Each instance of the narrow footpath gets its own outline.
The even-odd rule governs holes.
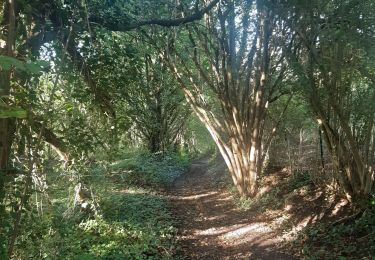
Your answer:
[[[203,159],[193,163],[188,171],[177,179],[170,191],[171,201],[174,215],[177,219],[179,232],[178,233],[178,240],[180,244],[182,257],[185,259],[268,259],[272,260],[287,259],[295,259],[292,257],[284,254],[278,251],[276,245],[280,242],[281,238],[276,235],[267,223],[259,221],[255,215],[248,212],[242,212],[235,206],[232,196],[224,189],[218,189],[214,184],[214,175],[208,173],[209,164],[207,159]]]

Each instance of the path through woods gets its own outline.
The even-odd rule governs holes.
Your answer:
[[[182,248],[182,254],[185,259],[294,259],[293,258],[278,251],[276,246],[281,240],[266,222],[259,220],[256,215],[248,212],[242,212],[236,207],[230,194],[224,189],[218,189],[214,184],[214,175],[208,173],[209,164],[207,159],[202,159],[193,163],[188,171],[177,179],[170,190],[173,212],[179,223],[178,239]]]

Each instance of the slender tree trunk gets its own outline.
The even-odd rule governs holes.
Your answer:
[[[297,160],[298,164],[298,170],[301,171],[302,171],[302,154],[303,138],[303,129],[301,128],[299,132],[299,137],[298,154]]]
[[[0,118],[0,258],[6,256],[5,249],[6,245],[5,244],[6,239],[4,230],[5,224],[4,220],[6,212],[5,211],[5,205],[3,205],[3,200],[5,196],[5,180],[8,169],[9,170],[11,150],[15,129],[15,119],[11,118],[3,119],[5,118]],[[12,57],[14,56],[15,36],[15,11],[14,0],[6,1],[4,13],[8,14],[3,16],[9,19],[3,23],[8,25],[6,29],[7,35],[6,44],[5,48],[0,50],[0,54]],[[12,69],[0,72],[0,103],[0,110],[3,104],[7,105],[7,100],[10,93]]]
[[[320,152],[320,156],[322,168],[323,172],[325,170],[324,155],[323,145],[322,132],[321,128],[319,126],[318,132],[319,130],[319,140]]]
[[[193,26],[188,32],[191,47],[183,55],[180,48],[173,48],[178,39],[173,35],[170,43],[166,45],[161,55],[180,85],[191,108],[206,127],[211,135],[225,161],[234,184],[241,196],[252,197],[256,195],[258,177],[262,170],[264,158],[272,139],[272,132],[269,140],[263,143],[268,102],[279,86],[281,82],[274,79],[280,77],[282,82],[282,75],[286,67],[283,56],[275,48],[273,31],[279,29],[272,13],[264,1],[246,1],[242,3],[235,1],[220,2],[218,10],[206,20],[206,27]],[[237,11],[242,9],[244,15],[240,18],[241,22],[236,21]],[[257,10],[255,19],[250,19],[250,13],[253,8]],[[249,23],[252,23],[255,34],[248,33]],[[280,63],[270,61],[279,60]],[[282,67],[281,71],[275,67]],[[183,43],[181,48],[187,46]],[[191,69],[194,65],[195,70]]]
[[[14,133],[15,129],[15,120],[10,118],[0,118],[0,170],[4,175],[7,170],[9,163],[10,152]],[[3,17],[8,17],[8,21],[4,21],[7,25],[7,39],[5,48],[1,50],[1,54],[12,57],[14,56],[15,29],[15,13],[14,0],[9,0],[5,6],[5,12],[8,14]],[[10,84],[12,73],[12,69],[0,72],[0,94],[1,102],[7,104],[7,100],[10,93]],[[0,103],[0,109],[3,104]]]

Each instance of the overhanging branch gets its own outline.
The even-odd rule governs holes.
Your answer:
[[[148,25],[158,25],[164,27],[173,27],[182,25],[193,22],[199,20],[215,6],[220,0],[213,0],[205,7],[200,10],[195,11],[195,13],[191,15],[182,18],[170,19],[152,19],[140,21],[135,21],[131,23],[107,23],[104,19],[97,17],[91,17],[89,20],[94,23],[99,24],[111,31],[128,31]]]

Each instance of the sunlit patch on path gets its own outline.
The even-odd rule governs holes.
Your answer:
[[[265,234],[272,232],[272,229],[268,227],[265,223],[251,223],[253,224],[243,225],[235,225],[232,231],[226,233],[221,237],[224,239],[232,238],[236,238],[245,236],[256,233],[260,234],[261,233],[267,233]]]

